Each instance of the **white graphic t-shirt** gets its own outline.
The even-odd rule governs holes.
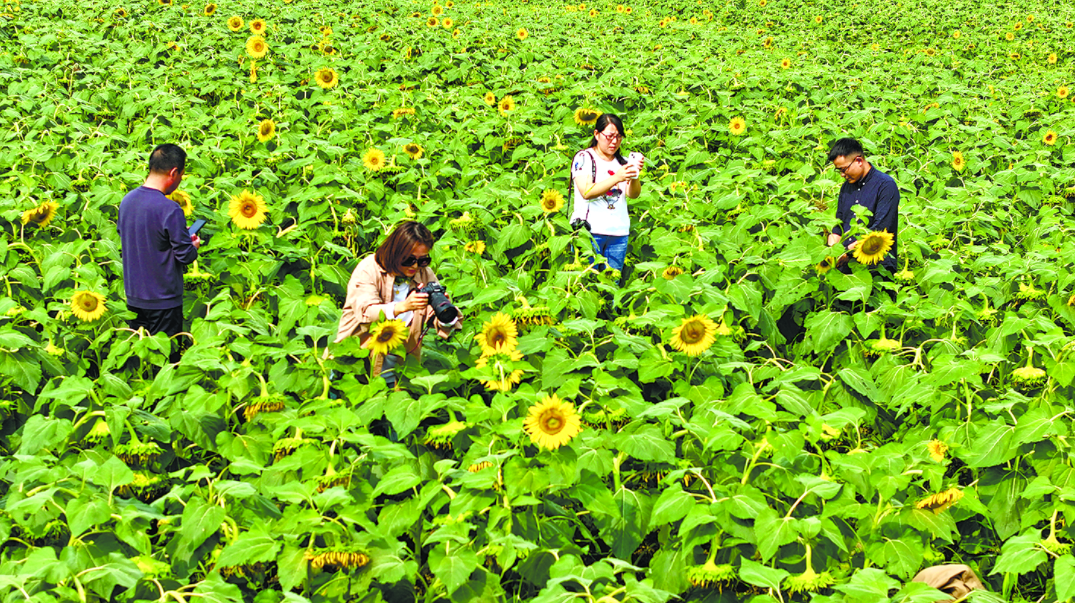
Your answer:
[[[604,161],[595,151],[587,149],[575,154],[572,165],[572,175],[574,179],[574,201],[571,220],[587,220],[591,225],[591,233],[612,236],[627,236],[630,230],[630,219],[628,214],[626,193],[629,181],[619,182],[603,196],[588,200],[584,199],[579,188],[581,179],[589,180],[594,174],[594,166],[596,162],[596,174],[593,181],[598,182],[615,173],[621,166],[616,160]]]

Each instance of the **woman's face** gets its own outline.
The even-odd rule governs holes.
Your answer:
[[[602,131],[595,130],[594,135],[597,141],[598,148],[606,155],[614,155],[619,148],[623,139],[615,124],[609,122]]]
[[[410,256],[416,259],[421,259],[429,256],[430,252],[430,248],[424,244],[416,243],[411,250]],[[419,269],[417,262],[410,266],[401,266],[402,276],[409,278],[413,278],[417,273]],[[403,258],[403,260],[407,260],[407,258]]]

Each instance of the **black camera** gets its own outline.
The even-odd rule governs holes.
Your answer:
[[[447,324],[453,322],[459,315],[458,309],[451,303],[446,294],[447,292],[446,288],[438,283],[428,283],[423,287],[416,290],[416,293],[424,293],[428,295],[428,301],[433,310],[436,317],[442,324]]]
[[[576,233],[580,228],[584,228],[588,231],[591,231],[591,227],[590,223],[586,220],[579,218],[577,218],[569,224]]]

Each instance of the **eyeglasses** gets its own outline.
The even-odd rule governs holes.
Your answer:
[[[610,142],[617,140],[621,140],[625,137],[618,133],[607,134],[607,133],[602,132],[598,134],[603,137]]]
[[[838,167],[834,163],[834,167],[841,175],[845,175],[848,169],[858,161],[862,156],[857,156],[851,160],[847,165],[842,168]]]
[[[426,255],[421,257],[417,257],[412,255],[400,262],[401,265],[405,267],[412,267],[416,265],[422,269],[431,265],[431,255]]]

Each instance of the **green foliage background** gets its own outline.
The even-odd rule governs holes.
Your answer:
[[[0,17],[0,385],[0,483],[0,594],[7,600],[511,600],[924,601],[936,593],[907,582],[922,566],[966,562],[1007,598],[1064,599],[1075,595],[1071,529],[1075,480],[1070,451],[1073,382],[1072,103],[1072,8],[1028,1],[1017,10],[968,2],[647,2],[624,5],[457,1],[443,12],[456,27],[428,27],[433,4],[397,1],[222,2],[210,17],[204,6],[8,0]],[[466,330],[448,342],[427,343],[424,367],[410,366],[401,392],[368,380],[367,353],[348,341],[326,359],[350,270],[397,222],[413,215],[436,231],[435,268],[467,315]],[[128,331],[115,220],[119,199],[143,180],[147,150],[159,142],[179,142],[191,154],[184,186],[211,235],[184,304],[192,325],[182,363],[166,366],[169,343]],[[578,107],[619,113],[629,129],[626,147],[648,155],[643,197],[632,203],[631,273],[621,289],[607,276],[581,270],[564,211],[546,216],[537,201],[543,190],[566,190],[569,159],[589,138],[572,117]],[[873,161],[901,185],[900,280],[894,301],[863,267],[817,275],[840,181],[824,162],[832,139],[859,136]],[[495,311],[523,311],[524,300],[555,318],[520,337],[522,382],[510,392],[485,391],[473,336]],[[539,452],[520,428],[528,406],[552,392],[582,408],[588,427],[565,448]],[[672,328],[701,313],[731,329],[697,359],[669,348]],[[231,227],[226,202],[245,188],[266,197],[270,222],[250,233]],[[228,31],[231,16],[267,19],[269,53],[250,82],[249,29]],[[107,296],[106,316],[88,325],[71,316],[70,297],[78,289]],[[46,229],[21,224],[21,214],[48,200],[60,210]],[[938,513],[917,503],[954,487],[963,494],[957,504]],[[806,326],[804,338],[787,343],[776,325],[786,315]],[[361,158],[372,147],[387,153],[389,168],[370,172]],[[1047,371],[1044,383],[1022,383],[1012,371],[1029,364]],[[339,73],[339,86],[323,91],[311,78],[323,66]],[[447,439],[429,431],[453,418],[467,425]],[[881,336],[900,341],[897,352],[867,355]],[[504,114],[482,100],[488,91],[517,105]],[[311,561],[331,551],[354,556],[319,568]],[[274,119],[275,138],[259,143],[257,126]],[[950,447],[940,462],[926,451],[932,439]],[[471,239],[488,244],[482,256],[463,251]],[[742,137],[727,129],[734,116],[747,121]],[[401,150],[409,142],[424,148],[417,161]],[[374,434],[385,420],[400,442]],[[480,227],[451,226],[466,211]],[[695,586],[699,566],[719,577]]]

